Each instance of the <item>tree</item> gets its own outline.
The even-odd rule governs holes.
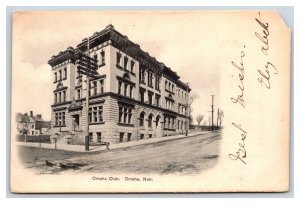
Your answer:
[[[198,127],[202,121],[204,118],[205,117],[201,114],[200,114],[196,116],[196,120],[198,124]]]
[[[211,116],[209,116],[208,121],[208,126],[211,126],[212,124],[212,120]]]
[[[191,114],[193,111],[192,105],[193,103],[199,96],[197,93],[194,92],[190,94],[188,100],[188,106],[189,122],[190,126],[193,122],[193,118]]]
[[[217,126],[220,125],[218,126],[222,127],[223,117],[224,119],[224,114],[222,110],[218,109],[217,116]]]

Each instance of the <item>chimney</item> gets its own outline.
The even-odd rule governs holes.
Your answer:
[[[30,117],[33,117],[33,111],[30,111]]]

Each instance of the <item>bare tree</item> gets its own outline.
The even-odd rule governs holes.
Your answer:
[[[192,124],[193,122],[193,118],[191,114],[193,111],[192,105],[193,103],[199,96],[197,93],[193,92],[189,95],[188,102],[188,108],[189,120],[189,124]]]
[[[204,118],[204,115],[200,114],[196,116],[196,120],[198,124],[198,127]]]
[[[208,121],[208,126],[211,126],[212,122],[212,120],[211,116],[209,116]]]
[[[224,115],[223,111],[218,109],[218,116],[219,126],[222,127],[222,123],[223,121]]]

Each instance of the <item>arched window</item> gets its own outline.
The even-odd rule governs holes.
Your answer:
[[[130,77],[128,73],[124,73],[123,77],[125,80],[129,80],[130,82]]]
[[[148,127],[152,127],[153,114],[150,114],[148,118]]]
[[[144,112],[141,112],[140,117],[140,126],[144,126],[144,122],[145,114]]]
[[[59,89],[63,87],[63,84],[60,82],[59,82],[56,87],[56,89]]]
[[[156,118],[156,127],[157,127],[160,121],[160,117],[159,114]]]

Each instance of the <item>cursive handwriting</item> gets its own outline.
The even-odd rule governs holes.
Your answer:
[[[258,18],[255,18],[256,22],[261,26],[262,29],[263,27],[262,33],[263,31],[263,36],[260,34],[256,32],[255,33],[256,37],[264,44],[261,46],[261,50],[264,55],[268,55],[269,46],[269,42],[268,37],[270,34],[268,29],[269,25],[268,23],[263,23],[261,19],[260,12],[258,12],[259,16],[259,20]]]
[[[268,56],[269,46],[269,36],[270,34],[269,29],[269,25],[267,22],[263,22],[262,18],[261,17],[260,12],[258,12],[259,17],[254,19],[262,30],[262,34],[255,32],[256,37],[260,40],[262,44],[261,47],[261,52],[265,55],[263,56]],[[268,61],[264,66],[264,70],[258,69],[259,76],[257,79],[260,84],[265,86],[268,89],[272,88],[271,87],[271,82],[270,84],[271,77],[270,73],[269,68],[272,68],[273,70],[272,74],[278,74],[277,68],[272,63]]]
[[[260,75],[260,78],[259,76],[258,80],[261,84],[261,87],[263,83],[265,87],[269,89],[271,88],[270,83],[269,65],[274,70],[273,74],[278,74],[277,68],[270,62],[267,62],[266,66],[265,64],[265,69],[264,71],[258,70],[258,71]]]
[[[238,66],[234,61],[231,62],[234,67],[235,68],[239,71],[238,75],[239,81],[239,85],[238,85],[240,92],[237,96],[238,97],[231,97],[231,99],[232,103],[236,103],[240,104],[243,108],[245,108],[244,101],[244,97],[243,99],[245,87],[244,86],[244,66],[243,59],[245,56],[245,55],[244,51],[241,51],[240,56],[240,62]],[[245,49],[245,46],[244,47]]]
[[[236,152],[235,154],[230,154],[228,155],[231,160],[239,160],[243,163],[246,164],[245,160],[246,156],[245,140],[246,138],[247,133],[242,127],[240,124],[232,123],[232,125],[238,129],[239,131],[240,129],[241,135],[241,141],[239,143],[239,148]]]

